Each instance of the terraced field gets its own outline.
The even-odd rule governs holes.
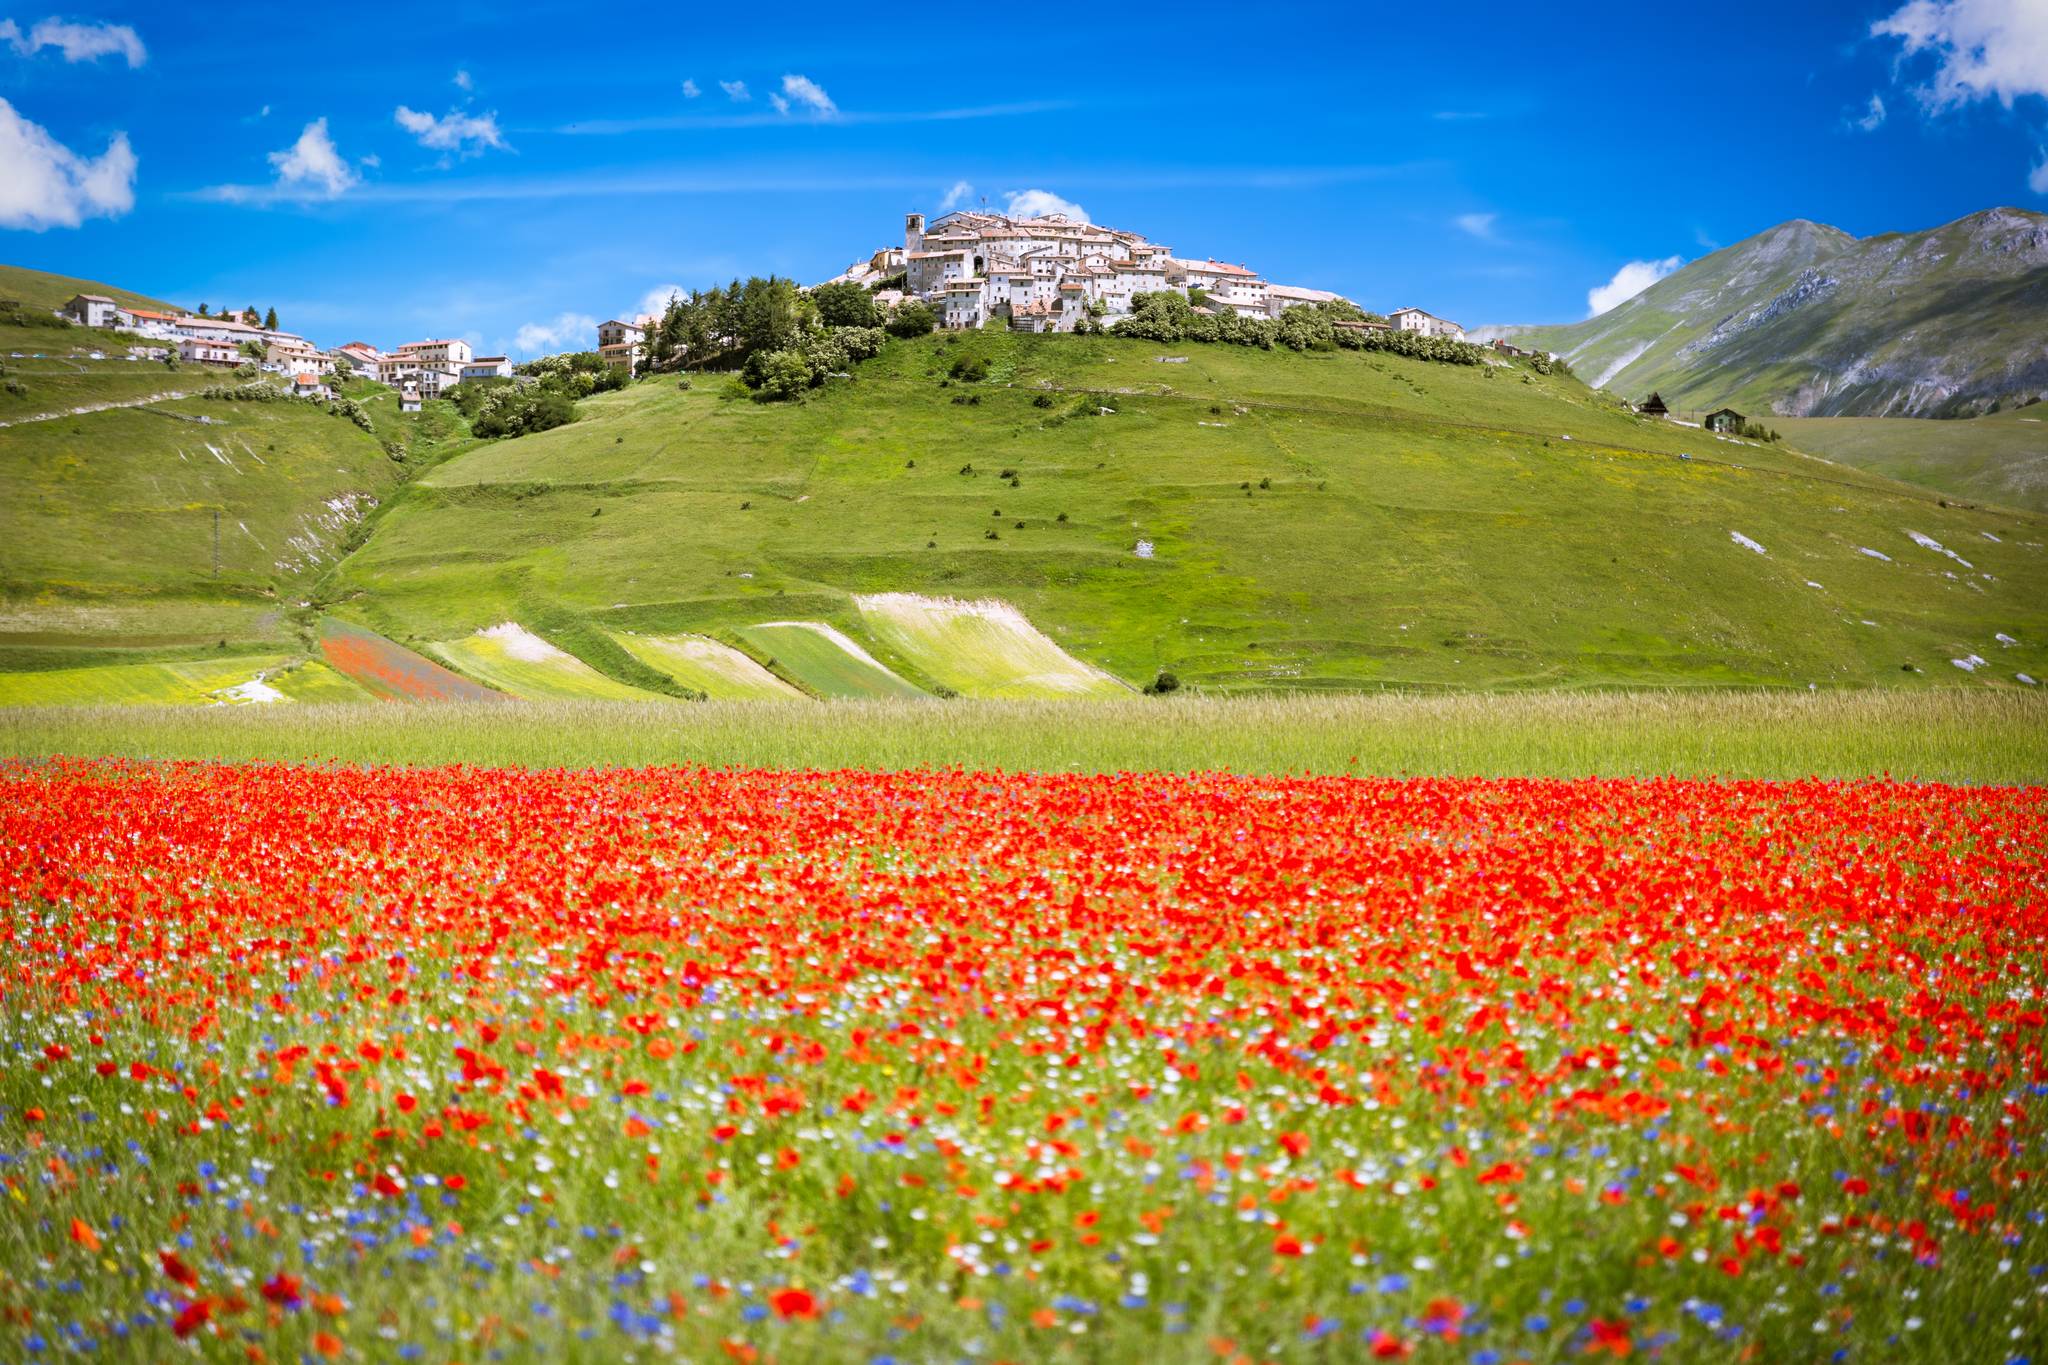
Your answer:
[[[433,643],[428,648],[451,666],[494,690],[519,698],[559,700],[583,699],[665,701],[669,698],[617,681],[513,622],[505,622],[465,637]]]
[[[822,622],[788,621],[738,627],[735,633],[770,661],[776,670],[818,697],[830,699],[868,699],[913,698],[928,695],[874,658],[866,649],[835,627]]]
[[[1039,631],[1015,609],[997,600],[963,601],[897,593],[857,597],[856,603],[871,631],[948,689],[968,697],[1018,699],[1045,697],[1114,697],[1127,695],[1130,689],[1113,677],[1070,656]]]
[[[480,701],[500,699],[504,696],[360,626],[329,617],[321,622],[319,634],[322,652],[328,664],[354,681],[368,695],[381,700],[414,701]]]
[[[740,651],[708,637],[691,635],[650,636],[618,631],[612,638],[635,657],[683,685],[703,693],[710,700],[732,701],[801,700],[804,694]]]
[[[236,656],[207,661],[143,663],[0,673],[0,706],[57,705],[183,705],[256,704],[282,702],[346,702],[366,700],[368,694],[347,676],[320,662],[297,662],[289,656]]]

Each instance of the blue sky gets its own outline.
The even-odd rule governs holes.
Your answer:
[[[902,213],[1037,192],[1195,255],[1245,262],[1278,282],[1333,288],[1378,309],[1413,304],[1471,323],[1573,320],[1677,264],[1796,216],[1864,234],[1929,227],[1996,204],[2048,209],[2048,0],[1872,0],[1868,3],[1675,3],[1669,4],[1293,5],[1110,8],[1102,21],[1000,6],[989,20],[915,8],[694,6],[636,15],[604,6],[431,5],[380,15],[329,6],[96,6],[84,11],[0,10],[0,261],[103,280],[187,305],[277,306],[285,324],[324,344],[453,335],[517,354],[589,343],[588,323],[636,307],[649,292],[774,271],[814,283],[901,234]]]

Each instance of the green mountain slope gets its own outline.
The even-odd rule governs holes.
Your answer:
[[[140,307],[162,311],[175,306],[151,297],[95,281],[80,279],[17,267],[0,265],[0,301],[15,301],[34,309],[52,310],[60,307],[75,295],[83,293],[104,295],[125,306]]]
[[[1834,460],[1959,497],[2048,512],[2048,405],[2036,405],[1965,420],[1942,421],[1847,417],[1772,419],[1788,443]]]
[[[1788,222],[1694,262],[1602,315],[1573,325],[1486,329],[1566,356],[1587,381],[1638,400],[1657,389],[1674,407],[1702,411],[1728,404],[1753,415],[1828,416],[1966,416],[2048,394],[2048,214],[1998,207],[1931,230],[1858,239],[1840,230],[1802,220]]]
[[[762,405],[720,397],[716,380],[654,380],[586,402],[577,424],[472,450],[440,465],[396,497],[367,542],[322,587],[323,598],[402,642],[451,640],[504,623],[579,620],[609,631],[700,632],[731,640],[764,621],[826,621],[911,678],[929,677],[867,628],[854,595],[902,592],[1009,603],[1062,649],[1133,684],[1163,669],[1212,687],[1472,687],[1623,684],[2016,685],[2015,674],[2048,675],[2048,523],[2021,512],[1941,506],[1934,495],[1824,461],[1635,418],[1571,379],[1512,365],[1459,368],[1367,353],[1303,354],[1109,339],[978,333],[901,344],[801,404]],[[955,359],[986,359],[987,383],[947,382]]]

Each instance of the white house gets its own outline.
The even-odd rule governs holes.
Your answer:
[[[467,342],[460,339],[443,339],[407,343],[397,348],[397,354],[411,357],[420,363],[442,366],[452,365],[457,367],[473,359],[473,350]]]
[[[292,392],[299,397],[326,400],[332,396],[330,387],[318,374],[300,373],[294,376]]]
[[[613,318],[598,325],[598,353],[607,366],[630,369],[637,367],[646,330],[652,319],[643,314],[631,323]]]
[[[511,363],[506,356],[476,357],[460,367],[460,376],[463,381],[492,378],[510,378],[513,372]]]
[[[1427,336],[1445,337],[1454,340],[1464,340],[1465,332],[1461,325],[1432,315],[1421,309],[1410,307],[1396,310],[1388,315],[1390,324],[1396,330],[1408,331]]]
[[[176,325],[181,315],[153,310],[135,308],[125,310],[127,321],[125,329],[155,340],[176,340],[180,334]]]
[[[1267,315],[1276,319],[1291,308],[1307,305],[1341,302],[1349,302],[1340,295],[1330,291],[1302,287],[1272,284],[1267,287]]]
[[[364,342],[353,341],[337,348],[330,353],[337,372],[345,370],[351,374],[371,378],[378,378],[378,364],[385,359],[381,352]]]
[[[64,306],[63,312],[74,321],[89,327],[111,329],[122,324],[122,309],[112,298],[96,294],[81,294],[73,296]]]
[[[230,366],[237,364],[243,359],[235,342],[200,336],[186,336],[179,341],[179,357],[186,362]]]
[[[335,362],[301,337],[286,333],[277,333],[266,349],[265,356],[266,363],[277,368],[278,372],[295,377],[304,376],[323,377],[334,372]]]
[[[416,413],[421,411],[422,401],[420,390],[413,384],[408,383],[402,388],[400,398],[401,413]]]

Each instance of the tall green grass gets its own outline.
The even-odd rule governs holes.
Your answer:
[[[1966,783],[2048,782],[2048,698],[1981,692],[1855,692],[1813,694],[1708,692],[1198,697],[1098,702],[849,702],[807,707],[770,703],[649,704],[565,702],[379,707],[307,705],[228,709],[49,708],[0,710],[0,752],[16,756],[117,755],[154,758],[588,767],[686,763],[784,768],[904,769],[931,766],[1063,771],[1170,770],[1527,776],[1676,775],[1772,779],[1877,775]]]

